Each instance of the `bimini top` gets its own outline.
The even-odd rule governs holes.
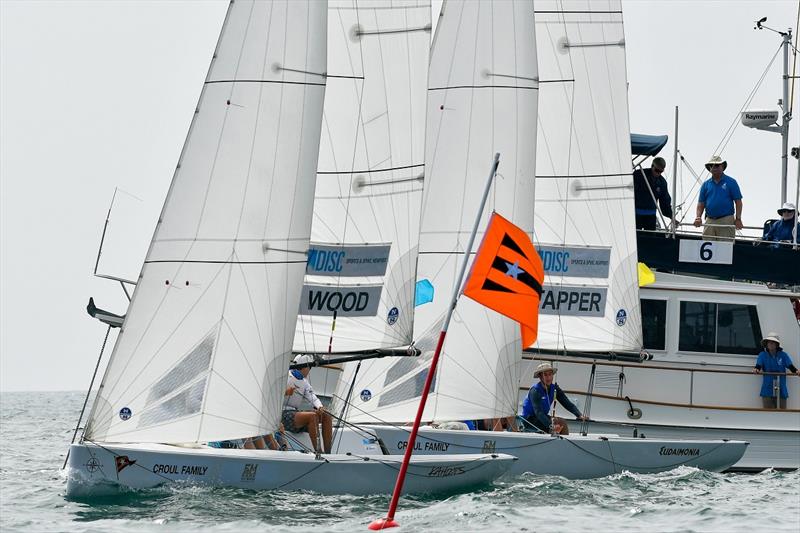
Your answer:
[[[668,140],[668,135],[651,135],[630,133],[632,156],[638,156],[642,155],[649,156],[656,156],[666,144]]]

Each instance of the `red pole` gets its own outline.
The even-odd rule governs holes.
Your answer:
[[[379,530],[400,526],[394,520],[394,516],[402,489],[406,473],[433,378],[435,374],[438,361],[453,312],[462,289],[462,284],[480,220],[490,191],[492,182],[499,164],[500,154],[496,152],[491,169],[482,197],[474,225],[468,242],[465,248],[464,259],[454,286],[451,301],[443,323],[439,338],[425,383],[415,420],[404,455],[403,462],[397,478],[388,513],[385,518],[373,521],[368,526],[370,530]]]
[[[399,471],[388,512],[386,517],[372,522],[368,526],[370,530],[377,530],[386,529],[400,526],[394,519],[395,513],[404,482],[411,455],[414,448],[415,442],[428,395],[446,334],[446,330],[442,330],[440,335],[425,382],[421,398],[416,416],[404,455],[403,462]]]

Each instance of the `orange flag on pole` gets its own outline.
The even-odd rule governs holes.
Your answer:
[[[538,332],[538,322],[539,306],[544,276],[543,264],[530,239],[525,232],[497,213],[493,213],[464,287],[463,294],[480,303],[520,323],[521,328],[523,348],[527,348],[535,342]]]

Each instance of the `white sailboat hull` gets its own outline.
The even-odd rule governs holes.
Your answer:
[[[169,484],[190,484],[263,490],[306,490],[328,494],[391,494],[403,455],[363,457],[358,455],[324,455],[322,460],[316,460],[313,454],[264,450],[239,450],[202,447],[190,448],[159,444],[72,444],[68,465],[67,497],[78,498],[109,494],[132,489],[146,489]],[[412,458],[404,488],[405,493],[444,493],[461,491],[488,484],[506,472],[515,461],[515,457],[499,454],[454,455],[444,456],[421,456]]]
[[[795,411],[701,407],[666,405],[631,398],[632,404],[642,413],[641,418],[634,420],[627,416],[630,406],[626,398],[610,398],[595,395],[592,400],[591,418],[598,421],[590,423],[590,431],[631,434],[635,427],[637,432],[651,438],[668,439],[716,439],[725,438],[746,440],[751,443],[743,457],[729,469],[735,471],[755,471],[767,468],[790,469],[800,468],[800,415]],[[572,396],[581,404],[585,403],[585,395],[573,391]]]
[[[538,474],[557,475],[575,479],[597,478],[625,471],[644,473],[662,472],[681,466],[688,466],[716,472],[724,471],[740,460],[748,446],[748,442],[727,440],[689,440],[623,437],[612,435],[590,434],[586,436],[574,435],[557,437],[534,433],[444,430],[427,427],[420,429],[414,451],[415,457],[458,453],[501,453],[515,455],[519,460],[511,465],[508,474],[517,475],[528,472]],[[390,426],[368,426],[368,431],[373,432],[380,438],[391,453],[401,453],[406,447],[409,433],[407,429]],[[338,452],[369,453],[380,453],[379,447],[360,433],[347,429],[342,431]]]

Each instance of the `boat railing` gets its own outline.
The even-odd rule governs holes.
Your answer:
[[[756,373],[751,369],[698,368],[693,366],[675,365],[642,364],[627,362],[571,358],[547,356],[545,358],[523,355],[523,359],[540,361],[548,359],[557,362],[574,364],[593,365],[618,368],[623,380],[623,386],[618,388],[618,393],[612,396],[597,393],[593,387],[591,391],[584,391],[579,393],[619,399],[624,399],[628,396],[635,401],[670,406],[729,410],[770,411],[775,410],[753,405],[725,405],[704,401],[696,402],[697,396],[710,396],[698,394],[709,387],[710,380],[716,380],[715,376],[724,375],[752,376],[754,396],[750,399],[754,401],[758,396],[758,381],[765,376],[786,376],[788,380],[787,385],[794,388],[792,378],[799,378],[795,375],[767,372]],[[684,381],[688,398],[683,402],[677,401],[664,401],[639,397],[634,399],[634,395],[624,393],[626,384],[630,390],[632,383],[628,383],[630,376],[624,374],[625,369],[634,369],[638,372],[645,371],[655,371],[660,372],[667,371],[687,373],[688,383]],[[789,393],[789,401],[795,404],[797,393]],[[789,410],[797,412],[797,407]]]
[[[726,242],[745,243],[749,243],[755,246],[763,245],[766,246],[778,246],[788,249],[800,249],[800,242],[795,243],[786,241],[771,241],[763,239],[762,235],[763,227],[759,226],[743,226],[742,230],[733,238],[720,236],[714,237],[714,240]],[[703,237],[703,227],[735,227],[732,225],[710,224],[707,223],[699,227],[695,227],[692,223],[676,222],[677,229],[674,232],[671,226],[667,228],[661,228],[654,230],[637,230],[646,233],[663,235],[670,238],[691,237]],[[748,235],[743,232],[747,230],[757,231],[759,235]]]

